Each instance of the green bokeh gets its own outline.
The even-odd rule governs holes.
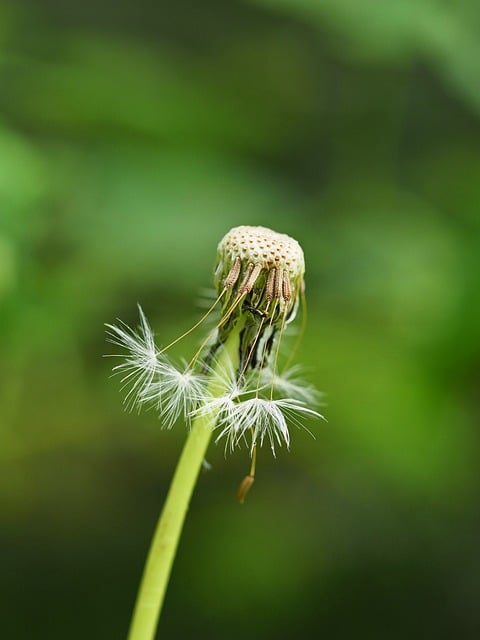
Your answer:
[[[10,2],[0,4],[0,556],[2,579],[0,637],[20,639],[125,638],[146,550],[186,433],[181,426],[163,433],[154,414],[124,414],[118,380],[111,378],[103,325],[119,317],[133,325],[141,302],[161,343],[167,343],[198,320],[201,289],[210,287],[217,242],[233,225],[265,225],[298,238],[307,256],[308,325],[297,358],[314,384],[325,392],[325,422],[309,423],[313,435],[293,429],[291,452],[260,452],[257,481],[243,508],[234,502],[235,489],[249,467],[246,450],[226,456],[221,445],[210,448],[211,471],[203,473],[190,509],[160,628],[168,638],[477,638],[480,633],[479,403],[480,363],[480,11],[475,0],[381,3],[370,0],[254,0],[250,2],[74,3],[53,0]],[[188,357],[202,338],[201,332],[185,339],[175,352]]]

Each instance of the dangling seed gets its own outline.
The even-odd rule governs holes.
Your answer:
[[[241,505],[243,504],[246,496],[254,482],[254,476],[248,474],[243,480],[238,489],[237,494],[237,499]]]

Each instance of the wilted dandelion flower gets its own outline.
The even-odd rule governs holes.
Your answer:
[[[273,346],[277,334],[282,335],[286,324],[294,318],[300,299],[304,291],[304,275],[305,267],[303,251],[297,241],[284,234],[277,233],[263,227],[240,226],[233,229],[223,238],[218,247],[215,275],[215,283],[217,291],[222,300],[222,318],[219,328],[219,338],[220,344],[236,322],[243,321],[243,328],[240,341],[241,369],[264,367]]]
[[[230,450],[245,442],[251,457],[250,471],[239,487],[237,498],[242,503],[254,480],[257,448],[268,443],[274,455],[276,446],[290,446],[290,426],[303,427],[306,419],[322,417],[313,407],[318,398],[316,390],[301,380],[295,367],[280,367],[282,339],[287,326],[294,318],[301,302],[304,309],[304,256],[300,245],[290,237],[262,227],[240,226],[230,230],[219,243],[214,278],[216,299],[196,324],[168,345],[159,348],[141,307],[139,328],[131,329],[121,321],[107,326],[108,340],[124,351],[124,360],[114,367],[114,373],[120,374],[127,407],[146,407],[156,410],[164,428],[171,428],[181,416],[191,429],[179,460],[151,546],[140,588],[130,630],[130,640],[152,640],[155,630],[188,504],[212,434]],[[206,335],[200,347],[190,360],[176,366],[167,355],[169,348],[200,326],[206,328],[216,313],[220,316],[214,327],[205,331]]]
[[[153,406],[158,412],[164,426],[170,428],[181,416],[188,423],[197,418],[209,416],[218,433],[217,440],[225,438],[226,448],[231,449],[246,441],[253,456],[256,446],[268,441],[273,453],[276,445],[291,444],[288,424],[301,425],[303,419],[322,416],[309,406],[318,402],[318,394],[314,388],[301,380],[295,367],[279,373],[278,367],[281,342],[286,327],[294,318],[300,303],[304,298],[304,254],[298,242],[286,235],[280,234],[263,227],[241,226],[232,229],[219,243],[214,278],[217,298],[196,325],[165,348],[156,347],[150,327],[140,307],[140,327],[134,331],[122,323],[108,326],[109,341],[126,350],[125,361],[113,368],[114,372],[122,375],[123,387],[127,386],[126,402],[129,407]],[[216,308],[220,308],[220,318],[189,363],[176,367],[166,355],[166,351],[183,337],[201,325]],[[219,350],[233,332],[238,334],[238,367],[219,368],[216,361]]]

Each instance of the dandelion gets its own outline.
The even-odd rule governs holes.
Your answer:
[[[302,248],[293,238],[263,227],[239,226],[227,233],[218,245],[214,279],[216,296],[200,320],[183,334],[164,347],[157,346],[151,329],[141,307],[139,328],[131,329],[123,323],[107,325],[107,339],[124,352],[124,360],[113,368],[114,373],[120,375],[127,408],[148,408],[157,411],[163,428],[170,428],[182,417],[190,429],[149,553],[130,629],[129,640],[149,640],[153,638],[177,544],[190,498],[213,432],[217,441],[223,441],[227,452],[245,442],[250,455],[250,471],[241,484],[237,496],[242,503],[254,480],[257,448],[267,443],[275,456],[276,446],[290,446],[290,426],[305,428],[306,419],[323,417],[313,407],[318,403],[319,393],[300,378],[298,367],[286,367],[280,372],[281,347],[286,328],[294,319],[300,306],[305,307],[304,284],[305,263]],[[167,354],[171,346],[202,325],[206,327],[217,313],[218,318],[191,359],[175,366]]]

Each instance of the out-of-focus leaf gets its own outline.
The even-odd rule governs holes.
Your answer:
[[[39,203],[41,198],[47,191],[49,177],[42,154],[32,144],[3,124],[0,124],[0,224],[14,227],[19,230],[19,219],[31,221],[35,215],[34,207]]]
[[[327,42],[337,55],[355,60],[361,59],[378,62],[388,60],[396,63],[420,59],[431,63],[447,84],[457,92],[478,112],[480,108],[480,23],[476,3],[468,0],[460,3],[446,3],[441,0],[409,0],[402,2],[385,4],[375,0],[364,0],[360,3],[353,0],[283,0],[273,2],[269,0],[254,0],[260,4],[314,21],[322,30],[328,30]]]
[[[165,142],[196,145],[207,143],[222,147],[229,146],[258,149],[276,147],[282,139],[291,139],[292,130],[283,123],[302,125],[300,117],[304,115],[312,85],[314,70],[305,66],[305,57],[299,42],[291,38],[252,42],[253,50],[233,48],[214,59],[183,60],[181,56],[145,48],[134,41],[97,39],[78,36],[69,40],[59,60],[15,59],[4,67],[12,89],[1,99],[7,106],[15,104],[17,116],[57,129],[96,132],[106,129],[113,133],[125,130],[137,135],[148,135]],[[268,61],[285,55],[285,64],[270,66]],[[259,56],[265,62],[259,66],[253,59]]]

